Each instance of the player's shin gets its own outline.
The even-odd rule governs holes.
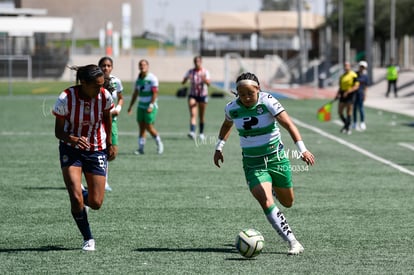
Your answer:
[[[72,215],[82,235],[84,240],[88,240],[93,239],[89,224],[87,216],[86,210],[84,207],[81,212],[77,213],[73,213],[72,211]]]
[[[285,241],[290,241],[288,242],[295,240],[295,237],[286,219],[283,214],[274,203],[273,205],[268,208],[265,212],[267,218],[269,222],[272,226]]]

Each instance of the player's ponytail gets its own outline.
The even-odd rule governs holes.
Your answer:
[[[100,68],[96,65],[92,64],[84,66],[75,66],[77,65],[71,66],[67,66],[69,69],[77,71],[76,76],[76,81],[77,85],[80,81],[90,82],[93,81],[97,78],[104,75],[104,74]]]

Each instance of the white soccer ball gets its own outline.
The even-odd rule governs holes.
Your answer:
[[[261,252],[264,246],[264,238],[262,234],[258,231],[255,229],[244,229],[237,235],[235,244],[236,248],[241,255],[246,258],[252,258],[258,256]]]

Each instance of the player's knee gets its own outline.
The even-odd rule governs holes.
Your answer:
[[[289,208],[293,206],[293,204],[294,200],[292,199],[285,199],[283,200],[279,200],[279,201],[284,207]]]
[[[101,208],[103,201],[104,200],[90,200],[89,202],[88,200],[89,206],[89,207],[95,210],[97,210]]]

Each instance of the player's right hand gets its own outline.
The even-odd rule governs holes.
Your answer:
[[[224,158],[222,152],[217,150],[216,149],[214,156],[214,162],[216,166],[220,168],[220,164],[219,162],[220,160],[222,164],[224,162]]]

